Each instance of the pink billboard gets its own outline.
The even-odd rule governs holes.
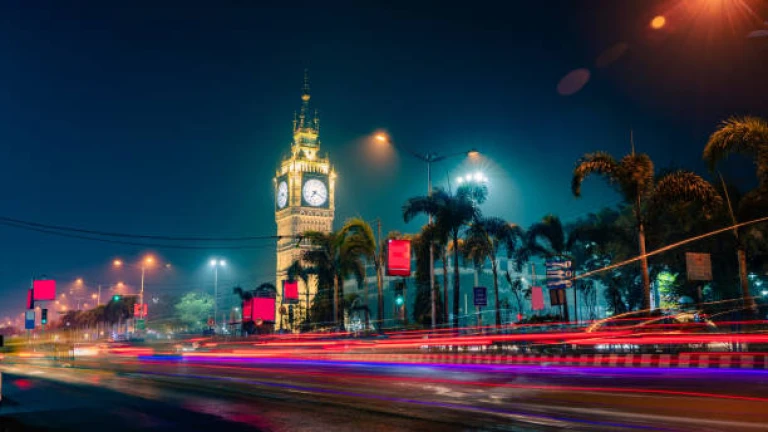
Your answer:
[[[544,299],[542,289],[542,287],[533,286],[531,290],[531,300],[532,310],[536,311],[544,309]]]
[[[411,242],[408,240],[403,240],[389,239],[388,244],[387,269],[387,275],[392,276],[410,276],[411,272]]]
[[[276,313],[275,308],[276,302],[274,298],[267,298],[253,297],[253,319],[258,320],[269,321],[274,322]]]
[[[34,280],[33,285],[33,296],[35,301],[50,301],[55,300],[56,292],[56,285],[54,280]]]
[[[298,301],[299,297],[298,292],[298,281],[293,281],[283,280],[283,300],[286,302],[294,302]]]
[[[242,318],[241,316],[242,322],[254,321],[253,320],[253,299],[243,300],[242,314]]]

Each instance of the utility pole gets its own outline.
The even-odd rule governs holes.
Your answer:
[[[384,249],[381,236],[381,219],[377,217],[377,229],[378,233],[377,235],[378,239],[377,241],[378,245],[377,258],[377,283],[378,305],[377,307],[378,323],[380,330],[383,325],[383,310],[384,306],[383,301],[383,258],[382,253]],[[366,296],[366,305],[368,304],[368,300]]]
[[[429,258],[430,280],[430,290],[431,312],[431,325],[432,329],[436,329],[436,297],[434,279],[434,252],[433,243],[430,241],[429,248]],[[431,162],[435,158],[431,157],[427,159],[428,192],[430,198],[432,193],[431,176]],[[429,213],[428,220],[430,227],[432,224],[432,214]],[[447,291],[444,287],[444,291],[447,292]]]

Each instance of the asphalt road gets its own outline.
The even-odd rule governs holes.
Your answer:
[[[2,365],[5,388],[21,379],[31,380],[34,386],[55,386],[46,393],[54,399],[61,392],[66,400],[94,399],[84,410],[100,411],[100,398],[92,395],[102,391],[115,398],[130,398],[135,404],[167,407],[168,418],[151,413],[142,428],[193,430],[207,422],[218,422],[247,430],[296,431],[505,430],[603,430],[768,431],[768,373],[762,371],[643,369],[548,367],[443,366],[364,364],[279,360],[235,360],[217,359],[201,361],[157,358],[120,358],[81,359],[66,365]],[[134,413],[127,411],[118,413],[129,420]],[[14,389],[17,395],[32,390]],[[74,430],[89,430],[87,424]],[[130,429],[131,423],[120,423]]]

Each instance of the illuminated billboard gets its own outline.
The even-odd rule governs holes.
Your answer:
[[[274,322],[276,313],[275,308],[276,302],[274,298],[264,298],[256,297],[252,299],[253,305],[253,320],[260,320]]]
[[[401,276],[408,277],[411,273],[411,244],[410,240],[404,240],[390,239],[388,242],[387,269],[387,275],[392,276]]]
[[[253,321],[253,299],[243,300],[242,313],[241,319],[243,323],[244,322]]]
[[[33,285],[33,299],[36,301],[50,301],[55,300],[56,292],[56,285],[54,280],[34,280]]]
[[[298,289],[298,281],[293,281],[283,280],[283,301],[286,303],[294,303],[298,302],[299,298]]]

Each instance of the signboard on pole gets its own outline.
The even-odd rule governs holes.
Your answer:
[[[568,260],[548,260],[546,263],[546,269],[547,287],[551,289],[561,289],[570,288],[572,284],[573,273],[572,268],[572,261]]]
[[[33,290],[31,287],[28,291],[27,296],[26,309],[34,309],[34,295]]]
[[[398,276],[409,277],[411,274],[411,244],[410,240],[389,239],[388,241],[387,268],[387,275],[392,276]]]
[[[258,320],[269,321],[274,322],[276,314],[275,305],[275,298],[257,297],[253,297],[253,316],[254,320]]]
[[[28,330],[33,330],[35,327],[35,311],[33,310],[27,310],[25,313],[25,329]]]
[[[241,318],[242,322],[246,322],[253,321],[253,299],[248,299],[243,301],[242,310],[242,316]]]
[[[686,264],[688,280],[695,281],[712,281],[712,276],[711,257],[709,253],[698,253],[686,252]]]
[[[473,287],[474,299],[474,306],[487,306],[487,287]]]
[[[550,298],[550,302],[551,306],[557,306],[564,305],[566,301],[565,290],[563,289],[549,289]]]
[[[146,317],[147,315],[148,309],[148,305],[146,304],[143,305],[143,315],[140,304],[134,304],[134,316],[137,317]]]
[[[36,301],[51,301],[55,300],[56,292],[56,285],[55,280],[33,280],[33,299]]]
[[[139,330],[145,330],[145,320],[143,319],[139,319],[137,320],[136,321],[136,329]]]
[[[298,303],[299,299],[298,288],[298,281],[282,280],[283,288],[283,303]]]
[[[542,287],[535,286],[531,288],[531,306],[533,311],[543,310],[545,306]]]

